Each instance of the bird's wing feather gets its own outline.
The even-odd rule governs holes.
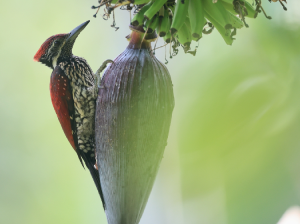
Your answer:
[[[52,103],[60,123],[64,132],[66,136],[73,148],[76,152],[81,163],[83,166],[83,164],[78,145],[77,131],[75,121],[75,113],[74,102],[72,94],[70,83],[67,77],[62,69],[58,65],[52,72],[50,83],[50,92]]]
[[[74,149],[75,150],[82,165],[83,166],[82,160],[84,160],[86,166],[89,170],[96,186],[101,199],[103,204],[105,210],[105,204],[102,190],[98,171],[94,167],[95,162],[95,158],[90,156],[89,154],[86,154],[81,150],[79,148],[77,133],[77,129],[75,119],[75,112],[74,101],[71,88],[70,83],[67,77],[62,69],[58,65],[52,72],[50,84],[50,90],[52,103],[57,115],[64,132],[67,138]]]

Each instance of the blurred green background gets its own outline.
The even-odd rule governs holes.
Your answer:
[[[290,206],[300,205],[300,78],[300,30],[299,3],[288,1],[288,12],[283,11],[280,5],[264,1],[265,9],[274,18],[270,22],[261,15],[255,20],[247,19],[251,28],[239,30],[234,46],[227,46],[216,31],[200,40],[197,56],[185,55],[182,51],[167,64],[173,80],[176,103],[168,143],[157,179],[140,224],[271,224],[276,223]],[[107,223],[99,197],[88,172],[82,169],[77,157],[64,135],[51,104],[49,90],[50,69],[32,60],[34,55],[46,38],[55,34],[68,32],[90,18],[91,22],[78,38],[73,53],[87,59],[92,68],[96,70],[104,60],[116,58],[127,46],[126,36],[129,32],[129,12],[116,10],[116,23],[121,28],[117,31],[110,27],[112,20],[104,21],[100,14],[97,19],[92,18],[94,12],[90,7],[97,4],[97,0],[81,1],[54,0],[48,1],[29,0],[25,1],[1,1],[0,6],[0,22],[1,26],[0,45],[0,92],[1,96],[0,113],[0,224],[57,224]],[[162,62],[166,61],[163,47],[155,53]]]

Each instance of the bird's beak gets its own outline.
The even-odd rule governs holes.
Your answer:
[[[75,40],[80,33],[87,25],[90,21],[90,20],[87,21],[78,26],[74,29],[71,31],[69,36],[66,40],[67,42],[71,42]]]

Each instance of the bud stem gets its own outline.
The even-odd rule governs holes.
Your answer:
[[[151,34],[146,34],[142,27],[138,27],[130,26],[130,28],[132,31],[130,35],[128,37],[129,43],[128,48],[131,49],[147,49],[151,50],[151,42],[155,41],[157,37],[156,33],[154,32]]]

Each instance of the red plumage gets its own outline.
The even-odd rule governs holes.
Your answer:
[[[71,90],[69,85],[69,81],[67,77],[62,70],[58,67],[55,67],[57,68],[53,70],[50,81],[50,93],[53,106],[58,117],[60,123],[67,138],[74,149],[77,152],[73,136],[72,131],[70,116],[74,117],[73,112],[74,114],[74,104]]]
[[[43,55],[45,54],[47,50],[54,40],[58,38],[63,37],[69,34],[56,34],[58,35],[54,35],[48,38],[41,46],[37,52],[34,57],[34,61],[39,61],[42,56]]]

